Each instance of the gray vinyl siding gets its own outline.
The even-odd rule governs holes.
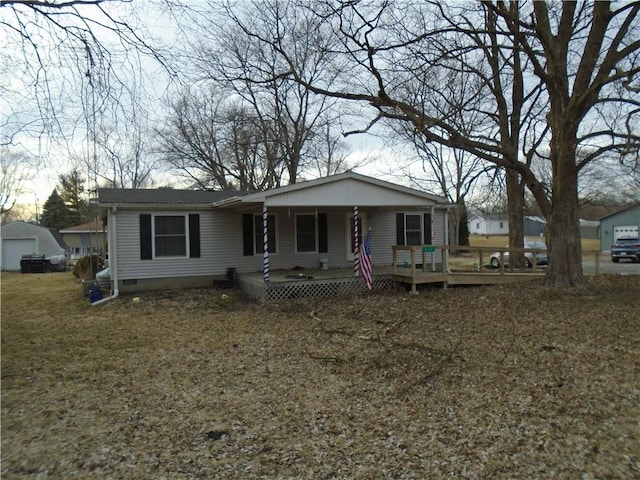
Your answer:
[[[259,213],[219,209],[187,211],[155,211],[125,210],[121,208],[117,211],[116,240],[110,238],[110,244],[117,245],[118,280],[191,277],[226,274],[228,268],[235,268],[238,273],[262,271],[263,254],[248,256],[243,255],[243,244],[242,213]],[[267,213],[276,215],[277,241],[277,252],[270,254],[270,270],[289,269],[297,266],[304,268],[318,268],[322,259],[327,259],[329,268],[347,268],[353,264],[347,260],[348,234],[346,217],[351,208],[337,207],[318,208],[317,213],[327,213],[328,252],[296,253],[295,236],[295,218],[298,213],[316,214],[316,208],[301,207],[297,208],[269,208]],[[200,240],[201,258],[156,258],[149,260],[140,260],[140,236],[139,215],[148,213],[170,215],[196,213],[200,214]],[[393,262],[391,246],[396,243],[396,212],[409,210],[391,209],[361,208],[360,215],[365,216],[372,231],[372,257],[374,265],[389,265]],[[444,244],[444,211],[436,208],[433,222],[434,244]],[[410,210],[422,213],[430,213],[430,207],[423,210]]]
[[[117,214],[117,223],[116,230],[118,250],[117,254],[118,280],[212,275],[226,272],[223,267],[219,272],[215,261],[217,252],[214,239],[215,225],[214,212],[210,211],[131,211],[125,211],[121,209]],[[201,254],[199,258],[178,257],[172,258],[154,258],[150,260],[140,260],[140,238],[139,215],[149,213],[156,215],[186,215],[197,212],[200,216],[200,232]]]
[[[293,205],[314,207],[320,205],[331,207],[342,207],[346,205],[353,205],[388,208],[394,206],[419,205],[423,206],[430,205],[433,201],[427,199],[423,196],[402,191],[394,190],[381,186],[363,182],[355,179],[345,179],[340,181],[322,184],[309,189],[294,190],[272,195],[266,200],[267,206],[278,207],[285,207]]]
[[[391,265],[393,260],[393,254],[391,246],[396,244],[396,212],[413,213],[431,213],[431,208],[423,210],[403,209],[383,211],[376,212],[369,223],[372,228],[372,258],[374,265]],[[437,245],[441,245],[445,244],[445,211],[442,209],[435,209],[432,218],[432,244]],[[410,261],[410,252],[399,252],[398,257],[398,263],[402,264],[406,261]],[[437,263],[441,263],[441,252],[437,249],[434,256]],[[431,255],[427,254],[427,262],[431,262]],[[421,262],[421,256],[416,258],[416,262]]]
[[[330,208],[318,209],[318,213],[327,213],[328,252],[314,252],[296,253],[295,220],[296,214],[316,214],[316,208],[270,208],[267,213],[276,215],[277,241],[277,252],[269,254],[270,270],[283,269],[289,269],[297,266],[305,268],[318,268],[322,259],[327,259],[330,267],[345,267],[350,264],[347,260],[346,225],[346,210],[342,208]],[[261,270],[263,257],[262,253],[252,256],[243,256],[242,247],[242,234],[241,217],[240,213],[236,213],[239,229],[235,241],[237,253],[232,257],[237,259],[237,268],[239,272],[257,271]]]

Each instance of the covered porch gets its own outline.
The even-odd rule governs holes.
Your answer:
[[[487,285],[513,283],[541,280],[545,273],[545,269],[535,265],[527,269],[517,269],[502,267],[493,269],[485,265],[484,259],[488,258],[491,248],[444,245],[431,245],[405,246],[391,245],[392,261],[391,265],[373,265],[372,290],[390,289],[405,286],[415,295],[419,285],[437,285],[445,288],[450,285]],[[364,292],[366,288],[362,277],[354,274],[353,268],[312,269],[302,268],[272,270],[268,282],[265,282],[264,272],[241,273],[238,278],[239,287],[252,298],[262,303],[297,298],[329,297]],[[469,263],[452,262],[449,251],[476,251],[480,260]],[[502,250],[527,250],[503,248]]]
[[[299,298],[308,298],[329,297],[350,294],[368,291],[361,276],[355,276],[352,268],[332,268],[330,269],[303,269],[271,270],[269,282],[264,282],[264,272],[240,273],[237,280],[240,287],[248,296],[262,303]],[[391,275],[393,267],[387,266],[374,266],[372,277],[372,290],[390,289],[394,287],[394,282]]]

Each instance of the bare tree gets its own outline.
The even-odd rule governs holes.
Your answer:
[[[26,153],[22,152],[13,151],[6,147],[2,147],[0,154],[0,214],[4,218],[6,213],[10,212],[14,208],[19,197],[25,193],[25,183],[34,175],[33,168],[35,159],[30,158]]]
[[[281,146],[272,136],[273,131],[242,102],[237,99],[229,101],[229,95],[212,90],[198,91],[183,91],[179,97],[170,104],[166,126],[157,130],[158,145],[157,150],[159,154],[172,170],[196,188],[221,190],[234,188],[247,191],[262,190],[279,185],[282,165],[279,161]]]
[[[327,157],[327,171],[334,173],[347,165],[335,158],[340,133],[329,125],[338,123],[338,111],[335,107],[336,101],[325,96],[317,96],[303,86],[280,73],[286,66],[280,56],[264,49],[262,43],[249,35],[248,31],[268,34],[286,19],[290,35],[282,39],[290,48],[292,62],[310,78],[330,75],[330,66],[325,62],[326,52],[331,48],[327,38],[315,29],[309,12],[305,9],[298,9],[291,1],[277,1],[269,3],[240,2],[232,6],[211,1],[206,12],[194,17],[200,34],[190,36],[197,40],[190,47],[189,60],[193,62],[197,79],[211,81],[217,89],[229,91],[255,119],[265,141],[272,144],[264,147],[264,153],[275,155],[269,162],[274,171],[282,171],[277,183],[295,183],[299,176],[314,172],[318,158]],[[211,32],[211,37],[204,33]]]
[[[400,169],[400,174],[422,189],[443,196],[457,208],[449,210],[450,243],[457,245],[469,245],[469,238],[467,219],[467,202],[479,179],[487,176],[489,171],[495,169],[481,159],[461,149],[450,148],[438,143],[428,141],[411,123],[405,122],[389,121],[389,125],[394,133],[409,140],[415,149],[416,159]],[[424,71],[424,77],[408,81],[405,85],[406,95],[421,103],[423,110],[439,112],[441,116],[447,117],[452,124],[456,124],[463,134],[469,136],[478,130],[491,128],[492,120],[488,121],[487,116],[480,113],[488,111],[482,96],[476,93],[482,89],[477,85],[478,76],[462,75],[460,71],[435,67]],[[451,103],[466,99],[466,107],[461,109]],[[486,84],[489,75],[484,75],[482,84]]]
[[[490,8],[506,22],[513,36],[529,59],[533,72],[545,85],[550,104],[546,117],[551,132],[549,155],[552,168],[552,189],[550,199],[533,176],[526,172],[525,179],[548,221],[549,251],[551,261],[546,281],[551,285],[579,285],[583,283],[578,207],[578,180],[580,171],[597,158],[615,152],[621,159],[630,158],[637,164],[640,144],[640,132],[637,127],[640,111],[640,104],[635,91],[635,82],[640,69],[640,26],[638,18],[640,3],[615,4],[613,9],[611,2],[602,1],[591,4],[571,2],[554,3],[534,2],[530,16],[516,15],[501,3],[491,4]],[[578,153],[587,149],[588,153],[583,156]]]
[[[115,113],[111,124],[101,123],[99,130],[95,132],[94,145],[90,145],[86,161],[87,168],[93,177],[92,189],[99,185],[108,185],[115,188],[140,188],[149,187],[153,182],[152,174],[160,165],[159,159],[155,157],[149,142],[152,135],[148,126],[148,111],[141,106],[141,102],[135,101],[128,106],[128,112]]]
[[[126,0],[71,0],[60,2],[15,0],[1,0],[0,5],[0,28],[5,42],[0,58],[6,76],[12,81],[1,81],[3,105],[1,118],[2,144],[21,144],[27,151],[35,138],[40,144],[53,145],[68,151],[74,151],[83,136],[90,142],[98,141],[98,130],[106,131],[118,121],[117,128],[131,123],[130,106],[137,101],[136,82],[141,82],[145,61],[149,58],[165,72],[172,74],[165,54],[136,13],[145,6]],[[94,162],[98,156],[88,154],[87,162]],[[136,151],[126,154],[136,156]]]
[[[609,1],[589,4],[535,2],[532,9],[522,11],[518,3],[484,2],[479,12],[462,6],[454,16],[435,3],[423,11],[422,4],[395,9],[390,3],[327,3],[311,6],[317,17],[317,29],[332,32],[341,43],[341,49],[332,51],[333,60],[346,74],[331,83],[305,76],[291,57],[290,47],[282,40],[288,30],[282,25],[268,35],[246,29],[248,35],[261,41],[287,61],[286,73],[316,94],[370,104],[377,113],[370,125],[384,118],[410,123],[428,141],[463,150],[506,169],[510,211],[513,199],[522,199],[524,184],[531,190],[548,222],[550,261],[545,283],[555,286],[574,286],[583,284],[577,203],[577,181],[579,169],[605,152],[613,150],[620,154],[638,156],[637,116],[638,104],[631,92],[638,69],[638,4],[624,4],[612,11]],[[454,59],[463,51],[477,53],[493,75],[490,82],[477,94],[486,95],[492,108],[486,113],[496,118],[495,128],[466,135],[447,117],[426,109],[403,90],[405,80],[398,72],[421,71],[444,60]],[[547,145],[553,173],[551,197],[529,166],[531,157]],[[576,162],[576,149],[581,142],[593,145],[593,152],[581,163]],[[478,74],[473,64],[467,61],[461,69],[466,74]],[[604,106],[616,105],[618,114],[613,118]],[[462,98],[459,108],[466,108]],[[417,14],[407,15],[411,8]]]

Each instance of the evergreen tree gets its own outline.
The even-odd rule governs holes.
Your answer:
[[[57,231],[59,230],[73,225],[74,223],[71,218],[70,209],[64,202],[61,196],[58,194],[57,189],[54,189],[52,193],[46,201],[43,208],[43,212],[41,217],[40,224]]]
[[[91,221],[89,205],[85,198],[86,191],[84,185],[84,180],[77,169],[74,169],[67,174],[61,174],[59,177],[59,182],[60,196],[69,209],[69,214],[72,225],[77,225]]]

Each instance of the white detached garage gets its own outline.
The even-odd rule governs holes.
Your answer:
[[[57,237],[55,232],[45,227],[20,221],[5,224],[0,227],[1,240],[0,267],[3,270],[20,270],[20,261],[23,255],[28,255],[32,254],[43,255],[47,258],[52,256],[65,254],[65,247],[64,242]]]

